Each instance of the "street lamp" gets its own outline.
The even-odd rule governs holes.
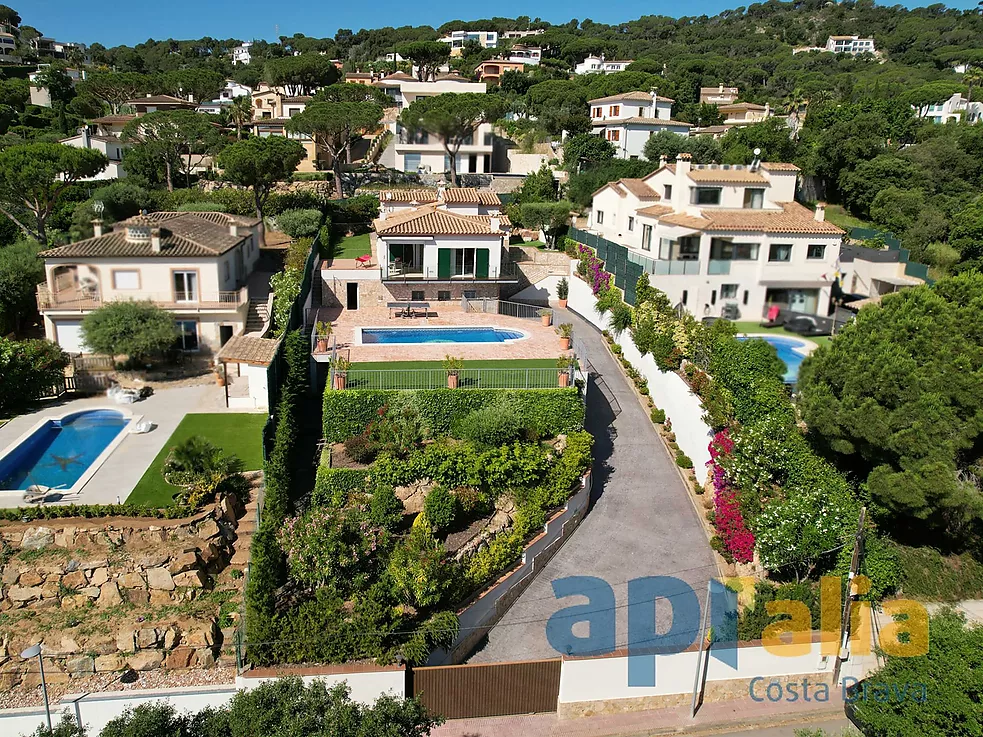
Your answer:
[[[46,716],[47,724],[49,735],[52,729],[50,709],[48,696],[44,674],[42,654],[41,653],[41,644],[39,643],[29,647],[21,652],[20,656],[26,661],[37,656],[39,664]]]

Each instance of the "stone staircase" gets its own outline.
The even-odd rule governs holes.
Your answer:
[[[248,334],[262,331],[269,318],[267,300],[258,300],[254,299],[249,301],[246,323],[244,332]]]
[[[255,481],[250,490],[249,500],[245,505],[245,513],[238,521],[236,529],[236,540],[234,546],[235,551],[230,563],[231,567],[243,570],[248,565],[250,558],[250,551],[252,538],[256,530],[256,523],[259,488]]]
[[[365,161],[375,164],[379,163],[379,159],[394,136],[391,131],[387,129],[375,136],[365,156]]]

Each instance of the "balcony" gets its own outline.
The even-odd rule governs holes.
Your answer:
[[[731,260],[725,259],[710,259],[708,266],[708,275],[729,275],[731,270]]]
[[[410,283],[423,281],[450,282],[513,282],[518,280],[519,272],[517,265],[511,262],[507,262],[499,266],[489,265],[488,276],[478,276],[474,274],[461,274],[439,275],[437,268],[403,265],[399,267],[391,262],[383,274],[382,281],[393,283]]]
[[[83,289],[75,287],[67,288],[52,292],[46,283],[37,285],[37,302],[39,311],[76,311],[80,312],[94,310],[112,301],[150,301],[163,308],[180,311],[223,310],[235,310],[240,306],[248,303],[248,291],[246,287],[233,291],[220,291],[216,293],[198,295],[197,299],[177,301],[174,294],[144,293],[135,294],[130,297],[117,296],[113,299],[104,299],[98,288]]]
[[[655,266],[654,275],[700,275],[700,262],[697,260],[658,260],[654,262]]]

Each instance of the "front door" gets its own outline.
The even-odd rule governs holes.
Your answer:
[[[227,325],[219,325],[219,331],[220,345],[223,346],[230,340],[233,335],[234,330],[233,326]]]
[[[358,282],[347,282],[346,309],[351,310],[358,310]]]

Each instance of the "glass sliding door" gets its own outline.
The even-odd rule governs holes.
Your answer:
[[[180,303],[199,302],[198,283],[198,275],[196,271],[174,271],[173,275],[174,301]]]
[[[461,248],[455,249],[452,275],[462,277],[466,276],[475,277],[475,248]]]

